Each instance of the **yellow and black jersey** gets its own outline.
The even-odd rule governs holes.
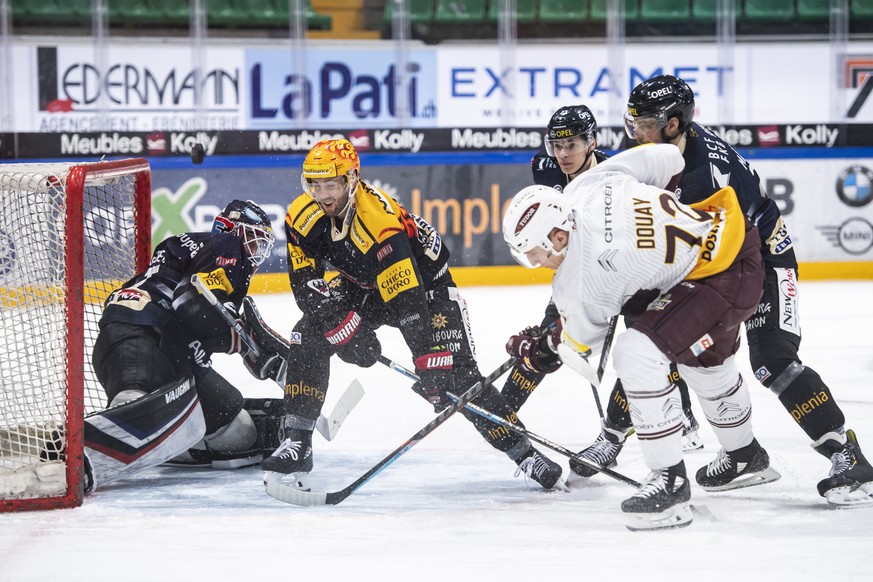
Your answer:
[[[408,341],[416,334],[429,336],[426,293],[434,288],[453,284],[448,268],[449,253],[437,231],[423,219],[409,213],[395,200],[380,190],[364,182],[360,182],[355,193],[355,198],[344,220],[332,219],[326,216],[312,196],[306,193],[300,195],[289,205],[285,227],[288,244],[288,268],[290,283],[298,305],[304,313],[314,313],[328,292],[322,281],[327,270],[336,270],[362,289],[371,290],[404,325],[400,329]],[[408,345],[418,345],[417,339]]]

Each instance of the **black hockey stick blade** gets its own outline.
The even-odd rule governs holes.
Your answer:
[[[306,491],[295,487],[291,484],[276,480],[265,480],[265,488],[267,493],[278,500],[289,504],[302,506],[337,505],[347,498],[380,472],[407,452],[426,436],[432,432],[479,395],[489,385],[514,366],[516,359],[510,358],[483,380],[475,384],[465,392],[450,406],[445,409],[426,425],[345,488],[329,493]]]
[[[639,488],[642,484],[620,473],[608,468],[591,462],[568,449],[522,427],[508,421],[475,404],[468,402],[466,408],[487,419],[550,449],[587,467],[619,481]],[[452,398],[456,397],[450,394]]]

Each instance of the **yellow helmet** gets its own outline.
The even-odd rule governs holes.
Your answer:
[[[338,177],[344,176],[349,178],[356,177],[360,174],[360,163],[358,155],[351,143],[345,139],[338,139],[334,140],[323,140],[314,145],[305,158],[303,164],[303,179],[316,179]]]

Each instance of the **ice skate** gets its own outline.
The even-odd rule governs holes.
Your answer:
[[[704,444],[699,434],[699,425],[691,410],[687,408],[683,421],[683,433],[682,446],[685,453],[697,450],[704,449]]]
[[[690,487],[687,477],[684,462],[679,463],[671,467],[654,470],[650,473],[635,494],[622,502],[621,507],[627,518],[626,527],[632,531],[639,531],[674,528],[688,526],[694,519],[689,505],[690,495]]]
[[[311,440],[312,435],[311,431],[295,430],[288,430],[285,438],[271,456],[262,461],[261,466],[264,471],[264,481],[280,480],[285,482],[292,483],[297,487],[304,490],[310,490],[306,483],[306,478],[313,468]]]
[[[777,471],[769,466],[769,457],[766,451],[753,439],[752,443],[735,451],[728,452],[721,449],[714,460],[697,471],[696,478],[697,483],[706,491],[714,492],[723,491],[759,485],[778,480],[781,476]]]
[[[605,419],[602,423],[602,431],[593,444],[579,452],[577,456],[581,457],[594,464],[609,468],[615,466],[617,457],[622,449],[626,438],[634,432],[632,427],[625,429],[611,426]],[[568,479],[568,485],[578,484],[583,479],[593,476],[598,472],[573,459],[572,458],[569,462],[571,473]]]
[[[562,470],[559,464],[552,461],[546,457],[536,449],[532,447],[522,458],[517,460],[518,468],[516,469],[515,476],[523,474],[527,477],[533,479],[545,489],[565,489],[564,485],[560,481]]]
[[[847,508],[873,506],[873,469],[862,453],[854,431],[848,429],[845,434],[846,442],[841,444],[836,439],[829,439],[815,449],[825,453],[831,452],[830,457],[832,466],[828,477],[819,482],[817,487],[820,495],[826,498],[830,505],[840,508]]]

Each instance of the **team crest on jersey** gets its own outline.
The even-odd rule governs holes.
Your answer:
[[[432,316],[431,321],[431,326],[435,329],[441,329],[445,328],[448,323],[447,318],[443,314],[437,313]]]
[[[302,334],[299,332],[292,332],[290,335],[289,339],[289,343],[292,344],[300,345],[302,342]]]
[[[330,291],[327,283],[322,279],[314,279],[307,281],[306,285],[313,290],[321,295],[325,297],[330,297]]]

